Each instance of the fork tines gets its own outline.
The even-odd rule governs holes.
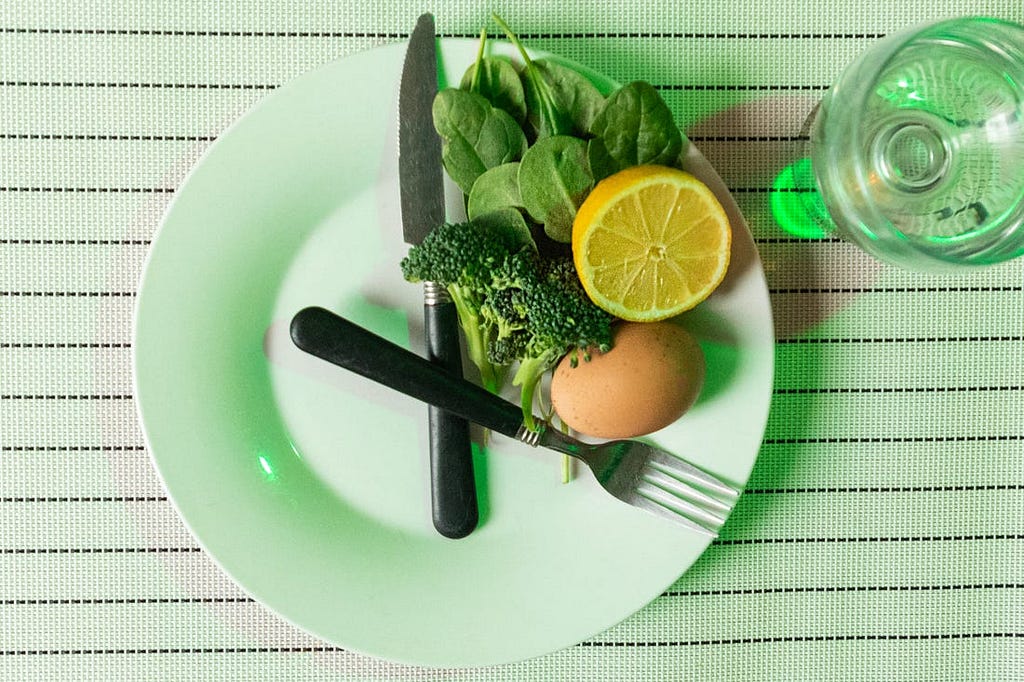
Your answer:
[[[722,482],[686,461],[660,451],[654,452],[641,472],[636,489],[637,498],[633,503],[637,506],[656,514],[684,524],[706,535],[716,538],[741,491]]]

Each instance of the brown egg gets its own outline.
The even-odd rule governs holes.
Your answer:
[[[551,385],[552,404],[560,418],[573,429],[583,434],[601,438],[628,438],[654,432],[672,423],[684,414],[697,399],[705,379],[705,363],[702,350],[693,336],[677,323],[665,321],[648,323],[623,322],[613,330],[613,347],[608,353],[592,352],[590,362],[580,357],[574,368],[569,355],[555,369]]]

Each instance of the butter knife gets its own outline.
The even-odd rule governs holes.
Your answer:
[[[419,244],[430,231],[445,220],[445,207],[441,141],[433,126],[432,107],[438,88],[438,60],[433,16],[429,13],[421,15],[411,35],[405,58],[399,93],[399,172],[403,233],[406,243]],[[441,535],[455,539],[467,536],[478,524],[478,508],[468,421],[430,405],[428,411],[432,513],[433,524]],[[427,281],[424,285],[424,309],[427,358],[459,376],[463,374],[456,308],[443,287]]]

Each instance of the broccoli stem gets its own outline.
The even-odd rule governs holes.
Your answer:
[[[572,479],[572,472],[573,464],[571,455],[562,455],[562,483],[565,484],[569,483]],[[559,418],[559,431],[569,436],[570,430],[567,424]]]
[[[526,427],[533,431],[538,431],[539,427],[533,413],[533,407],[535,400],[536,390],[545,373],[551,367],[551,360],[546,356],[527,358],[521,361],[513,379],[513,385],[520,386],[520,402]]]
[[[467,353],[480,372],[482,385],[489,391],[495,394],[499,392],[503,378],[488,357],[486,331],[482,324],[481,317],[470,308],[461,289],[454,285],[449,285],[447,289],[452,300],[456,307],[457,315],[467,343]]]
[[[463,325],[467,343],[467,353],[480,372],[482,385],[489,391],[496,394],[501,390],[501,377],[497,369],[489,360],[487,356],[487,345],[480,326],[477,322],[470,321],[468,325]]]
[[[547,354],[543,356],[522,360],[513,379],[513,384],[521,386],[520,400],[524,419],[524,425],[532,431],[538,431],[539,427],[533,413],[533,407],[536,399],[543,396],[537,393],[537,389],[546,372],[550,370],[554,362]],[[571,481],[571,458],[567,455],[562,455],[561,480],[563,484]],[[549,413],[541,407],[546,412],[545,419],[550,420],[553,415],[553,410]]]

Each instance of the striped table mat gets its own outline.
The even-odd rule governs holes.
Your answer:
[[[879,264],[834,239],[811,239],[785,217],[785,171],[802,156],[802,118],[846,62],[877,38],[912,23],[958,14],[986,14],[1024,22],[1022,4],[1006,0],[836,3],[580,0],[574,4],[438,0],[431,5],[442,35],[474,37],[491,11],[502,13],[533,47],[560,53],[621,81],[643,79],[657,85],[681,124],[725,179],[749,220],[768,278],[778,337],[773,403],[765,440],[748,488],[722,536],[673,587],[625,622],[577,646],[523,663],[475,670],[429,670],[393,664],[338,649],[305,634],[245,596],[198,546],[171,506],[146,451],[132,398],[131,339],[133,308],[142,265],[168,203],[185,176],[220,133],[275,88],[309,69],[366,48],[404,39],[423,7],[409,3],[360,1],[182,2],[5,0],[0,6],[0,680],[662,680],[1021,680],[1024,661],[1024,279],[1020,262],[954,277],[913,275]]]

